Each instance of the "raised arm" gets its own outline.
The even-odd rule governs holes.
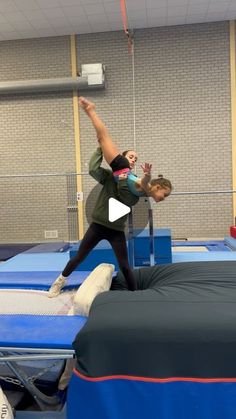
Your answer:
[[[148,193],[150,188],[149,187],[149,183],[151,179],[151,174],[152,164],[146,163],[146,162],[143,164],[141,164],[141,167],[143,171],[143,175],[140,182],[141,188],[147,193]]]

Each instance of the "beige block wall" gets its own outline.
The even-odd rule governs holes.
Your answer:
[[[72,92],[61,93],[14,95],[8,95],[0,96],[0,142],[1,146],[0,161],[1,220],[0,227],[0,239],[1,243],[22,242],[40,242],[45,240],[44,232],[48,230],[58,230],[58,240],[68,240],[67,176],[33,176],[40,174],[66,173],[75,172],[75,157],[73,115]],[[4,42],[0,42],[0,81],[38,79],[71,76],[70,53],[70,37],[57,37]],[[29,175],[22,178],[3,178],[7,175]]]
[[[136,147],[140,161],[149,161],[153,163],[153,173],[161,173],[172,180],[175,191],[223,190],[232,188],[230,97],[229,38],[228,21],[216,23],[148,29],[135,31],[134,59],[135,96],[132,91],[133,83],[132,58],[128,55],[126,41],[121,33],[119,38],[116,33],[85,36],[80,36],[78,45],[79,62],[100,61],[106,64],[108,84],[106,92],[89,95],[96,101],[98,109],[107,124],[114,139],[118,141],[121,149]],[[158,227],[171,226],[173,237],[223,237],[228,234],[228,229],[232,221],[232,195],[201,196],[172,196],[163,203],[154,206],[154,225]],[[87,119],[81,117],[81,136],[83,159],[93,151],[95,137]],[[133,101],[135,97],[135,116],[136,135],[134,140],[133,123]],[[85,189],[90,190],[91,180],[86,178]]]
[[[96,101],[98,111],[106,123],[114,140],[118,142],[120,149],[135,148],[139,155],[139,162],[148,161],[153,162],[153,174],[162,173],[173,181],[174,191],[188,191],[232,189],[230,97],[229,34],[228,22],[213,23],[140,30],[135,31],[135,58],[128,54],[126,36],[121,32],[82,35],[77,37],[78,65],[99,62],[106,65],[107,87],[104,91],[90,92],[86,96]],[[45,241],[44,230],[58,230],[58,240],[73,240],[77,238],[75,202],[75,182],[70,183],[67,176],[49,176],[6,179],[6,175],[58,173],[62,174],[75,171],[76,161],[74,142],[72,94],[68,93],[0,96],[0,182],[1,206],[0,243]],[[173,196],[154,207],[154,227],[171,227],[173,237],[223,237],[228,234],[228,228],[232,223],[232,197],[228,195],[198,196]],[[57,37],[4,42],[0,42],[0,81],[71,76],[70,37]],[[81,112],[81,137],[82,171],[87,171],[89,158],[96,145],[96,136],[86,116]],[[97,184],[88,176],[83,176],[83,185],[86,198]]]

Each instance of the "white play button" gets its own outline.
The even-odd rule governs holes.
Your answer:
[[[130,207],[129,207],[117,200],[113,198],[110,198],[109,201],[109,206],[108,217],[110,222],[113,222],[127,214],[131,211]]]

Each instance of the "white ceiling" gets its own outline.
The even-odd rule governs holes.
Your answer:
[[[120,0],[0,0],[0,41],[15,39],[31,38],[77,34],[101,32],[121,30],[123,29],[120,7]],[[236,0],[126,0],[129,29],[145,28],[162,26],[197,23],[216,21],[236,19]]]

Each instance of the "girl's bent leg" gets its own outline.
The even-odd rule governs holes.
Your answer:
[[[118,261],[120,269],[122,272],[127,282],[128,288],[128,289],[132,291],[137,290],[137,286],[135,278],[133,273],[129,265],[127,248],[126,244],[126,240],[124,232],[122,232],[114,231],[113,239],[109,240],[109,241],[112,247]]]

